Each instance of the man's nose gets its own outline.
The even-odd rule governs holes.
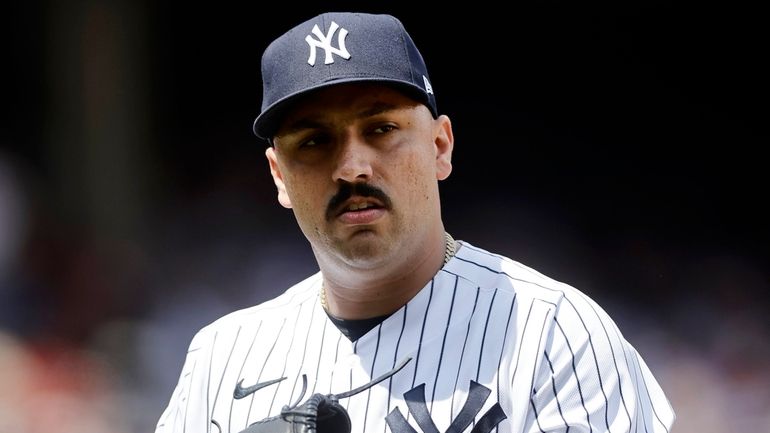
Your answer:
[[[333,175],[334,182],[345,181],[351,183],[367,181],[372,177],[372,162],[375,155],[374,149],[358,137],[348,137],[340,146],[338,152],[336,166]]]

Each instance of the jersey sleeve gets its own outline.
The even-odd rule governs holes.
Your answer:
[[[209,433],[209,417],[206,400],[207,390],[207,380],[209,365],[209,357],[207,353],[211,351],[208,335],[205,328],[195,335],[190,343],[178,382],[172,394],[168,405],[160,417],[156,427],[155,433]]]
[[[596,303],[584,295],[572,293],[571,296],[565,296],[556,311],[532,391],[526,432],[615,432],[669,432],[675,417],[673,410],[658,383],[640,355],[622,335],[615,323]]]

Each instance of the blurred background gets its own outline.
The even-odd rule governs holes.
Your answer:
[[[292,26],[325,10],[388,12],[399,16],[426,58],[440,110],[452,118],[456,135],[454,173],[441,185],[446,227],[456,238],[509,256],[584,291],[605,307],[651,367],[679,415],[674,432],[770,431],[770,246],[766,147],[768,142],[767,25],[760,11],[733,3],[643,1],[586,4],[543,2],[507,6],[426,4],[415,10],[414,2],[388,2],[366,6],[358,2],[317,2],[311,5],[82,0],[39,1],[6,4],[2,30],[3,111],[0,120],[0,432],[151,432],[178,379],[187,345],[195,331],[225,313],[266,300],[318,269],[290,211],[279,207],[261,143],[250,131],[261,102],[260,56],[267,43]]]

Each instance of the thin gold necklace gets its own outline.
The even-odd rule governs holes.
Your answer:
[[[445,254],[444,261],[442,267],[446,265],[451,258],[455,255],[456,251],[457,244],[454,238],[447,232],[445,232]],[[321,305],[324,309],[324,310],[328,311],[328,306],[326,298],[326,292],[325,287],[322,281],[319,291],[319,296]]]

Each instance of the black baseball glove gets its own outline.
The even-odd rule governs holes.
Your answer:
[[[291,406],[284,406],[278,415],[254,423],[240,433],[351,433],[351,422],[347,410],[338,403],[340,399],[347,398],[367,389],[395,374],[409,362],[412,358],[406,358],[391,371],[356,389],[338,394],[323,394],[317,393],[313,395],[302,404],[298,404],[300,399],[305,395],[307,380],[303,374],[303,390],[297,402]]]

